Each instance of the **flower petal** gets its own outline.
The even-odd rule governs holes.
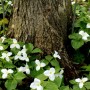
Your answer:
[[[10,61],[9,57],[6,57],[6,61],[9,62]]]
[[[84,32],[85,31],[80,30],[82,31],[79,31],[79,34],[83,36]]]
[[[39,79],[35,78],[34,81],[36,83],[40,83],[41,81]]]
[[[3,50],[4,49],[3,46],[0,46],[0,50]]]
[[[24,72],[24,67],[20,66],[22,67],[18,68],[19,73],[20,72]]]
[[[39,71],[40,70],[40,66],[36,66],[36,71]]]
[[[54,68],[50,68],[50,72],[52,72],[54,74],[55,73],[55,69]]]
[[[17,41],[16,39],[15,39],[13,39],[13,43],[15,43],[16,45]]]
[[[47,65],[45,63],[41,63],[41,67],[43,67]]]
[[[2,75],[2,77],[3,79],[7,78],[7,73],[6,73]]]
[[[12,52],[8,52],[7,55],[10,56],[12,55]]]
[[[81,82],[81,80],[82,79],[78,78],[74,80],[77,82]]]
[[[52,81],[54,81],[55,77],[55,75],[53,74],[49,76],[49,79]]]
[[[13,73],[13,70],[12,69],[8,69],[8,73]]]
[[[81,88],[83,87],[83,83],[81,81],[79,84],[80,89]]]
[[[86,28],[90,28],[90,23],[87,23]]]
[[[37,90],[43,90],[43,87],[41,85],[37,87]]]
[[[40,61],[36,59],[35,63],[38,65],[40,65]]]
[[[14,48],[15,46],[15,44],[11,44],[10,47],[10,48]]]
[[[3,73],[7,73],[7,69],[2,69],[1,72]]]
[[[45,76],[50,76],[50,71],[48,70],[47,69],[44,73]]]
[[[34,82],[32,84],[31,82],[30,88],[34,89],[38,88],[37,87]]]
[[[25,61],[29,62],[29,58],[27,56]]]
[[[84,82],[88,81],[88,78],[82,78],[83,83]]]
[[[18,44],[16,44],[16,48],[19,49],[20,49],[20,45]]]

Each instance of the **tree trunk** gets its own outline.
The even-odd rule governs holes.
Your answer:
[[[70,0],[14,0],[13,13],[12,18],[11,18],[9,26],[9,30],[7,34],[10,37],[14,37],[19,40],[25,42],[32,42],[35,46],[40,48],[44,51],[44,55],[47,54],[52,54],[50,53],[55,51],[54,50],[58,51],[59,52],[62,59],[60,61],[61,65],[65,68],[65,76],[69,79],[71,79],[71,77],[75,77],[77,74],[75,68],[74,68],[72,63],[71,63],[70,59],[66,50],[66,45],[68,45],[67,41],[68,33],[69,32],[67,27],[70,23],[71,25],[71,19],[72,15],[71,10]]]

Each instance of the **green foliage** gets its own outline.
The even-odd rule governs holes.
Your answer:
[[[3,35],[4,34],[7,29],[8,31],[8,25],[10,16],[12,13],[12,9],[13,3],[12,5],[12,0],[0,0],[0,35]]]
[[[5,88],[6,86],[7,90],[12,90],[16,88],[17,86],[17,81],[14,79],[10,79],[12,80],[7,80],[5,83]]]
[[[46,81],[42,84],[44,84],[44,88],[46,89],[43,90],[59,90],[56,84],[50,81]]]
[[[89,1],[84,0],[86,1],[81,0],[77,0],[77,2],[74,0],[72,0],[72,1],[73,14],[75,14],[73,18],[76,20],[72,21],[75,23],[71,26],[74,27],[74,31],[73,29],[72,32],[69,36],[69,38],[71,41],[71,46],[73,47],[75,55],[74,56],[76,57],[73,57],[75,63],[76,62],[80,63],[85,62],[83,61],[87,59],[85,58],[89,58],[89,52],[90,46],[89,48],[90,38],[90,9],[89,11],[90,7],[89,8],[90,4],[90,1],[88,0]],[[77,55],[78,50],[79,52]],[[86,47],[86,51],[85,49]],[[85,52],[82,52],[83,51]]]
[[[0,43],[0,52],[1,50],[0,55],[0,79],[2,79],[2,81],[1,83],[6,84],[5,85],[6,89],[8,90],[12,90],[16,89],[19,84],[24,82],[23,81],[23,80],[29,77],[34,79],[35,78],[40,79],[42,83],[41,84],[45,90],[51,90],[51,89],[55,90],[59,90],[59,88],[62,84],[63,81],[62,80],[63,76],[62,78],[58,77],[60,76],[56,77],[55,74],[58,74],[59,75],[61,70],[60,66],[56,58],[55,59],[52,55],[48,55],[44,57],[46,58],[41,59],[41,61],[38,60],[39,57],[40,60],[40,55],[38,54],[42,53],[42,50],[33,46],[33,44],[29,43],[17,42],[17,40],[15,39],[7,38],[3,36],[2,38],[1,36]],[[55,68],[55,73],[54,71],[53,76],[55,76],[55,78],[52,82],[49,77],[44,75],[44,72],[48,70],[53,67],[54,70]],[[38,63],[36,63],[36,61],[37,59],[38,61]],[[33,58],[34,54],[36,57]],[[62,77],[63,75],[63,73],[61,73]],[[41,65],[46,64],[43,66]],[[39,68],[37,71],[38,66]],[[3,82],[4,79],[4,83]]]

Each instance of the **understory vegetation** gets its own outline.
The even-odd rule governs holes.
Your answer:
[[[77,65],[81,65],[80,70],[77,70],[81,73],[79,77],[75,79],[68,81],[68,85],[67,86],[64,82],[64,68],[60,66],[60,65],[58,62],[59,59],[61,59],[61,57],[58,53],[57,51],[52,52],[52,54],[43,57],[40,55],[43,51],[40,49],[36,47],[31,43],[26,43],[18,41],[14,38],[6,38],[8,37],[4,35],[8,28],[9,21],[12,14],[13,1],[11,0],[0,0],[0,37],[1,35],[0,42],[0,90],[90,90],[90,59],[89,61],[90,55],[90,0],[86,1],[87,0],[79,0],[71,1],[72,5],[73,14],[74,18],[72,26],[72,33],[68,36],[71,41],[71,45],[73,50],[73,62]]]

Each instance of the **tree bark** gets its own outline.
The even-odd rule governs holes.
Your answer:
[[[44,52],[44,54],[50,54],[55,51],[54,50],[58,51],[62,59],[59,61],[63,68],[64,66],[65,70],[65,73],[66,79],[70,79],[76,76],[77,74],[77,73],[71,62],[67,52],[66,49],[67,44],[68,46],[67,39],[68,39],[69,27],[71,23],[71,16],[72,18],[71,7],[70,0],[13,0],[14,4],[13,9],[13,14],[11,19],[10,22],[9,26],[9,30],[7,34],[9,37],[13,37],[19,40],[20,41],[27,42],[31,42],[37,47],[41,48]]]

